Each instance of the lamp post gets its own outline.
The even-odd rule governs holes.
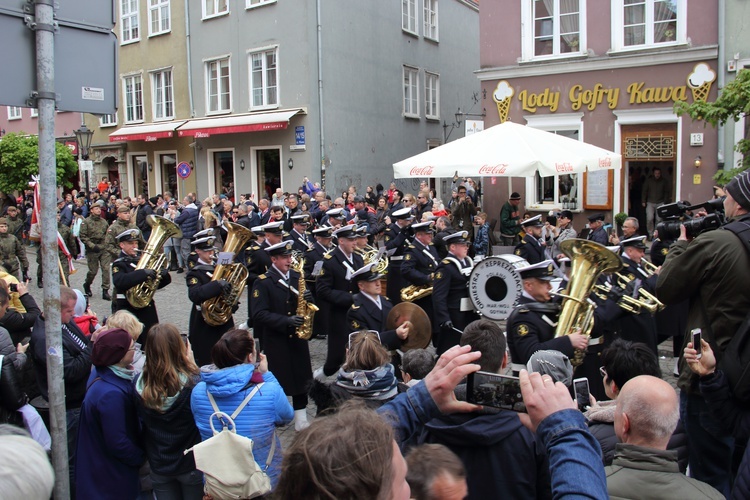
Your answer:
[[[74,131],[78,145],[79,168],[80,170],[81,161],[89,159],[89,150],[94,132],[88,129],[84,122],[82,123],[79,129]],[[90,188],[89,187],[89,170],[85,169],[85,180],[87,196],[89,195]]]
[[[447,141],[451,134],[454,129],[459,127],[463,124],[464,117],[479,117],[483,118],[486,117],[486,111],[484,108],[482,114],[478,114],[466,113],[462,112],[460,106],[454,115],[455,121],[450,124],[443,122],[444,137],[443,144],[447,143]]]

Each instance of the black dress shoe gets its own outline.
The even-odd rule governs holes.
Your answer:
[[[181,267],[177,269],[176,273],[179,274],[184,273],[184,268]]]
[[[111,301],[111,297],[108,291],[104,290],[102,294],[102,299],[107,301]]]
[[[90,297],[94,295],[93,294],[91,290],[91,286],[88,284],[84,284],[84,293],[88,296]]]
[[[38,288],[43,288],[43,282],[42,280],[38,280],[37,283]]]

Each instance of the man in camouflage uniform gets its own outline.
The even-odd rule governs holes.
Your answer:
[[[7,208],[8,234],[14,235],[21,242],[23,238],[23,231],[24,219],[20,216],[18,208],[14,206],[10,206]]]
[[[72,233],[71,228],[61,223],[61,215],[58,210],[57,217],[57,226],[58,232],[67,247],[69,252],[74,255],[76,244],[76,238]],[[69,286],[70,282],[69,277],[69,267],[67,257],[60,247],[58,242],[58,254],[65,280],[65,284],[61,283],[65,286]],[[43,288],[43,270],[41,252],[41,244],[37,249],[37,284],[39,288]]]
[[[119,257],[121,251],[118,243],[116,237],[120,234],[129,229],[136,228],[136,224],[132,221],[132,215],[129,208],[122,204],[117,210],[117,218],[108,229],[105,238],[105,245],[106,251],[110,253],[112,262]],[[145,242],[139,232],[139,248],[143,249],[145,246]]]
[[[98,269],[101,268],[102,274],[102,296],[103,300],[112,300],[109,294],[110,282],[110,265],[112,260],[110,252],[105,247],[105,238],[108,227],[108,223],[101,215],[105,203],[100,200],[92,205],[90,215],[84,221],[81,226],[79,236],[86,248],[86,257],[89,270],[86,277],[84,285],[84,291],[88,296],[92,296],[91,285],[96,276]]]
[[[29,263],[24,249],[19,240],[8,231],[9,227],[7,218],[4,217],[0,219],[0,264],[8,273],[17,277],[20,261],[23,271],[23,281],[28,281],[28,271]]]

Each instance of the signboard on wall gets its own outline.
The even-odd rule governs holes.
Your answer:
[[[606,171],[586,172],[584,175],[584,209],[605,210],[611,210],[613,203],[612,197],[613,193],[613,170]]]

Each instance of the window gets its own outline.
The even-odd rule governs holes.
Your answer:
[[[30,116],[31,118],[35,118],[38,117],[38,109],[36,108],[30,108]]]
[[[580,0],[528,0],[522,5],[523,29],[523,60],[540,59],[564,56],[579,55],[584,52],[585,41],[581,26],[585,26],[585,2]]]
[[[99,116],[100,127],[104,127],[115,126],[117,125],[117,114],[107,114]]]
[[[418,69],[406,66],[403,66],[403,101],[404,103],[403,110],[404,116],[419,118],[418,97]]]
[[[22,117],[22,109],[21,107],[13,106],[9,106],[7,107],[8,113],[8,119],[11,120],[21,119]]]
[[[436,74],[425,72],[425,114],[426,118],[435,119],[439,119],[439,76]]]
[[[173,84],[172,69],[152,73],[151,77],[152,79],[153,99],[153,116],[154,120],[162,120],[174,118]]]
[[[615,50],[622,50],[633,48],[682,44],[686,44],[686,2],[682,0],[617,0],[612,3],[613,29],[613,45]]]
[[[438,0],[424,0],[424,36],[433,40],[438,40]]]
[[[267,4],[274,3],[278,0],[246,0],[246,8],[248,9]]]
[[[251,53],[249,57],[250,76],[251,108],[265,108],[278,106],[277,55],[278,48]]]
[[[125,118],[125,123],[142,122],[144,118],[143,103],[143,88],[141,75],[132,75],[124,78],[124,96]]]
[[[228,0],[203,0],[203,19],[218,16],[229,13],[228,5]]]
[[[229,57],[207,62],[206,67],[207,91],[207,113],[227,112],[231,111],[230,71],[230,62]]]
[[[120,21],[121,31],[121,43],[124,44],[138,41],[140,36],[139,31],[139,11],[138,0],[121,0],[120,4],[121,8],[121,17]]]
[[[527,178],[526,185],[526,190],[529,200],[528,208],[535,209],[550,208],[554,207],[575,210],[582,208],[582,198],[580,189],[581,175],[577,174],[565,174],[541,177],[537,171],[533,178]],[[582,140],[582,121],[583,113],[572,113],[553,116],[526,116],[527,125],[536,128],[577,140]]]
[[[417,0],[402,0],[402,29],[413,34],[417,35]]]
[[[171,30],[170,0],[149,0],[149,10],[150,32],[150,36],[166,33]]]

